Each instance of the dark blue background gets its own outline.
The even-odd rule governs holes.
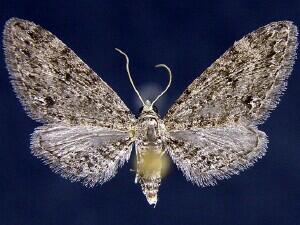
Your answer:
[[[300,224],[300,162],[300,95],[299,91],[300,79],[300,62],[297,60],[286,92],[280,104],[265,124],[259,127],[268,134],[270,141],[267,155],[253,167],[227,181],[221,181],[216,187],[199,188],[186,181],[181,172],[173,165],[171,172],[162,182],[159,201],[156,208],[149,207],[138,186],[134,184],[134,173],[130,172],[131,162],[125,165],[114,179],[100,187],[88,189],[77,183],[72,183],[51,172],[41,161],[31,155],[29,148],[30,134],[39,124],[27,117],[11,88],[1,51],[0,59],[0,225],[110,225],[114,224],[147,225],[271,225]],[[187,86],[195,78],[237,40],[247,33],[272,21],[291,20],[300,26],[300,1],[277,0],[221,1],[61,1],[44,1],[0,0],[0,23],[2,27],[7,19],[13,16],[34,21],[51,31],[67,44],[117,92],[133,112],[137,112],[136,96],[129,84],[125,70],[124,59],[113,50],[116,46],[127,52],[131,59],[132,72],[138,86],[147,92],[163,88],[168,79],[165,73],[154,70],[153,65],[161,62],[170,66],[174,75],[174,83],[159,105],[163,115],[166,111]]]

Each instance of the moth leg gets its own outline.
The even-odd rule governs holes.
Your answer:
[[[160,153],[160,157],[164,156],[167,150],[166,149],[164,150]]]
[[[140,157],[140,152],[138,151],[136,146],[135,145],[136,160],[136,170],[135,183],[138,183],[139,177],[139,166],[141,155]]]

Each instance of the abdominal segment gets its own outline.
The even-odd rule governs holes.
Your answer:
[[[156,204],[158,199],[157,196],[159,188],[161,181],[161,176],[163,167],[164,167],[162,158],[164,153],[163,152],[161,146],[137,146],[137,167],[136,182],[141,183],[142,190],[147,199],[149,205]]]

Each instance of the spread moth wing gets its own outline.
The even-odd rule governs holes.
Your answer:
[[[116,93],[91,69],[69,48],[50,32],[31,22],[15,18],[11,18],[5,25],[3,42],[7,67],[11,76],[11,82],[18,97],[21,101],[28,114],[34,119],[40,122],[52,123],[61,122],[72,124],[82,124],[91,125],[127,131],[131,124],[134,117],[126,106]]]
[[[36,129],[32,137],[32,150],[33,154],[43,159],[51,168],[74,181],[79,180],[90,186],[94,186],[97,182],[101,184],[114,175],[118,166],[122,164],[131,151],[128,131],[135,119],[127,107],[115,92],[69,48],[50,32],[31,22],[13,17],[6,23],[3,35],[3,42],[7,67],[11,77],[11,82],[18,97],[30,117],[36,120],[47,124]]]
[[[97,184],[102,184],[114,176],[117,172],[118,167],[122,166],[129,158],[132,148],[131,141],[126,132],[118,131],[112,129],[99,127],[78,125],[72,126],[64,124],[51,124],[43,126],[37,128],[33,134],[31,143],[32,153],[49,165],[52,170],[73,181],[80,181],[87,186],[91,187]]]
[[[187,178],[199,185],[215,184],[216,179],[222,179],[236,173],[241,169],[248,167],[258,158],[264,154],[267,140],[266,136],[256,129],[256,125],[264,122],[270,111],[276,107],[280,97],[286,86],[287,79],[291,72],[296,55],[297,43],[297,27],[288,21],[272,22],[247,35],[238,41],[196,79],[188,87],[170,109],[164,119],[165,124],[170,133],[171,147],[169,152],[178,167],[182,169]],[[193,139],[185,138],[189,135],[194,138],[195,142],[187,143]],[[191,159],[194,153],[196,159]],[[202,156],[208,154],[205,156],[202,161]]]
[[[197,128],[193,130],[177,131],[170,133],[170,137],[168,141],[169,150],[169,154],[176,164],[182,171],[187,179],[198,185],[202,186],[215,185],[217,180],[227,178],[234,174],[238,174],[240,170],[244,170],[250,166],[265,154],[267,142],[267,137],[264,132],[259,131],[254,127],[247,127],[235,124],[234,124],[223,127]]]
[[[181,130],[198,127],[199,128],[215,126],[222,126],[232,122],[256,125],[263,122],[267,118],[268,112],[276,106],[279,100],[280,95],[286,86],[286,81],[292,69],[296,53],[297,43],[297,27],[288,21],[270,23],[247,35],[237,42],[197,78],[192,82],[166,114],[164,120],[166,127],[170,130]]]

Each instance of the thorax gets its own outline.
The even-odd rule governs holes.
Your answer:
[[[138,120],[137,122],[136,129],[136,138],[139,143],[145,146],[150,146],[154,147],[157,146],[161,146],[163,141],[164,141],[165,131],[164,125],[160,118],[156,115],[146,114],[142,114]]]

